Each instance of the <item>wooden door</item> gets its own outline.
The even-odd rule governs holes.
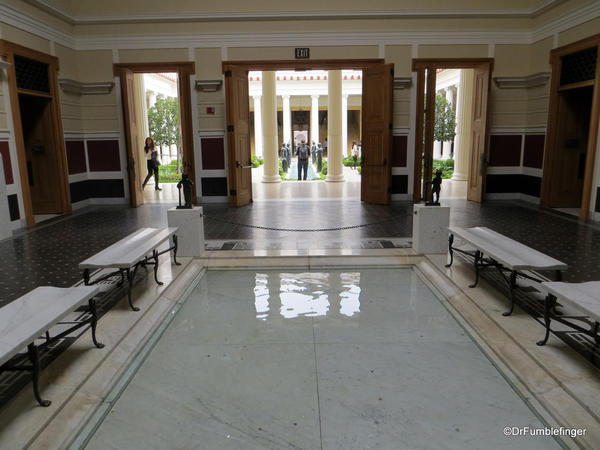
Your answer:
[[[378,64],[363,70],[362,97],[362,157],[361,200],[368,203],[389,204],[391,197],[391,146],[393,90],[393,64]]]
[[[132,70],[125,68],[121,68],[121,74],[120,78],[123,107],[125,136],[127,151],[127,165],[128,181],[130,196],[130,206],[137,207],[143,204],[143,193],[142,182],[135,164],[139,163],[145,163],[145,161],[137,161],[136,155],[138,151],[136,147],[138,145],[139,139],[136,118],[134,79],[134,74]]]
[[[584,180],[592,104],[593,92],[593,86],[558,92],[558,119],[556,129],[556,135],[554,159],[552,167],[552,182],[550,188],[550,207],[580,208],[584,187]]]
[[[484,197],[487,162],[488,114],[488,102],[490,87],[491,68],[489,64],[484,64],[474,67],[473,115],[471,137],[471,158],[469,164],[469,169],[467,195],[467,199],[476,202],[482,202]]]
[[[19,98],[27,165],[28,178],[33,214],[59,214],[63,212],[63,203],[58,181],[59,166],[58,161],[58,152],[52,134],[52,99],[36,96],[20,94]]]
[[[227,103],[227,130],[229,165],[229,195],[230,203],[235,206],[242,206],[252,202],[252,175],[250,139],[248,78],[247,70],[237,67],[231,67],[225,74],[226,99]]]

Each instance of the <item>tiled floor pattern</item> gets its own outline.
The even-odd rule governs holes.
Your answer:
[[[205,205],[205,239],[226,242],[256,240],[254,247],[271,245],[286,248],[335,248],[340,245],[350,248],[360,248],[365,240],[388,238],[410,238],[412,234],[412,205],[408,203],[395,203],[390,206],[370,205],[351,200],[323,202],[295,201],[283,202],[259,202],[240,208],[231,208],[226,205]],[[139,228],[146,226],[166,226],[166,209],[172,205],[148,204],[136,209],[121,207],[95,207],[64,218],[54,219],[0,242],[0,306],[41,285],[70,286],[80,280],[81,274],[77,267],[78,263]],[[447,200],[442,202],[452,206],[451,224],[457,226],[486,226],[569,264],[570,268],[565,274],[566,282],[600,280],[600,227],[580,223],[574,219],[541,211],[521,203],[507,202],[490,202],[482,206],[462,200]],[[359,226],[356,228],[334,231],[299,232],[270,230],[254,226],[287,229],[323,229],[342,226]]]

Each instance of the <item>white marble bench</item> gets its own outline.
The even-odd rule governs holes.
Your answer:
[[[558,280],[561,276],[561,271],[567,270],[568,266],[564,263],[510,238],[485,227],[462,228],[458,227],[449,227],[449,246],[450,262],[446,267],[452,266],[454,251],[473,256],[476,275],[475,282],[469,286],[474,287],[478,285],[480,268],[491,267],[496,268],[507,282],[510,290],[511,308],[503,315],[509,315],[513,313],[515,302],[515,291],[518,287],[516,281],[518,276],[542,283],[543,280],[535,277],[524,271],[555,271]],[[467,251],[453,246],[455,236],[466,242],[469,246],[474,247],[475,251]],[[505,272],[510,274],[506,277]]]
[[[40,367],[38,354],[38,350],[47,346],[89,323],[91,327],[93,344],[100,349],[104,346],[96,340],[97,315],[95,302],[93,297],[99,292],[99,288],[91,286],[81,286],[72,288],[38,287],[25,295],[0,308],[0,371],[32,371],[34,396],[40,405],[49,406],[51,402],[40,397],[38,385]],[[49,329],[60,322],[68,315],[86,302],[89,304],[90,317],[55,336],[50,336]],[[27,346],[28,355],[31,365],[10,365],[9,361]],[[46,340],[41,344],[37,346],[34,341],[45,333]]]
[[[541,285],[542,292],[546,294],[545,309],[544,317],[545,321],[546,333],[544,339],[536,343],[543,346],[547,341],[549,336],[551,319],[556,320],[594,338],[596,344],[600,344],[600,338],[598,334],[600,321],[600,281],[592,281],[594,282],[576,283],[554,282],[543,282]],[[585,313],[587,317],[570,316],[566,316],[562,314],[553,314],[554,308],[558,301],[563,305]],[[573,323],[573,319],[588,324],[590,329],[584,328],[578,324]]]
[[[162,285],[157,276],[160,255],[173,251],[173,260],[176,265],[181,265],[176,261],[177,245],[176,227],[169,228],[142,228],[113,244],[79,264],[79,268],[83,270],[84,285],[92,285],[118,274],[122,275],[120,285],[127,279],[128,285],[128,301],[132,310],[137,311],[140,309],[133,306],[131,290],[134,278],[139,266],[154,265],[154,277],[157,284]],[[91,280],[90,273],[92,269],[115,269],[117,270]],[[163,244],[171,240],[174,242],[165,250],[159,252],[157,249]]]

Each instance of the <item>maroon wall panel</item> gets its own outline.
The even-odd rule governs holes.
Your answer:
[[[0,152],[2,159],[4,170],[5,181],[7,185],[15,183],[14,181],[11,164],[8,142],[4,141],[5,142],[0,142]]]
[[[408,136],[393,136],[392,147],[392,167],[407,167],[407,142]]]
[[[216,170],[225,168],[224,160],[225,156],[224,151],[224,139],[220,137],[214,138],[201,138],[202,158],[202,166],[203,170]],[[241,162],[245,165],[249,162],[246,161]]]
[[[95,140],[87,142],[89,165],[90,163],[89,171],[120,171],[121,169],[120,165],[119,144],[117,140]]]
[[[543,163],[544,149],[545,139],[545,135],[525,135],[524,154],[524,158],[523,165],[526,167],[538,168],[542,168]]]
[[[520,166],[521,150],[521,145],[522,139],[521,135],[492,135],[490,139],[490,149],[489,166]]]
[[[68,165],[68,173],[71,174],[85,173],[87,170],[84,141],[65,141],[65,145],[66,149]]]

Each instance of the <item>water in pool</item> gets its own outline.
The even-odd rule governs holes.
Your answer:
[[[250,271],[209,271],[201,280],[90,441],[87,448],[152,449],[178,448],[225,449],[439,449],[537,449],[560,448],[555,441],[547,437],[504,437],[504,426],[544,426],[414,271],[410,269],[357,269],[312,272]]]

